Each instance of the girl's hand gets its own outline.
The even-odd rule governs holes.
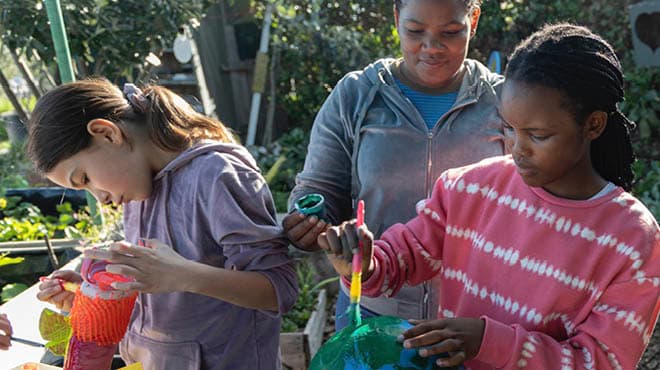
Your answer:
[[[292,244],[301,249],[308,251],[316,251],[320,249],[319,245],[317,243],[318,236],[323,232],[327,230],[331,225],[315,216],[310,216],[308,217],[296,211],[285,216],[282,222],[282,225],[285,232]]]
[[[105,267],[107,272],[131,277],[135,280],[131,282],[113,282],[112,287],[118,290],[135,290],[147,293],[165,293],[185,290],[186,280],[182,276],[190,269],[186,266],[191,262],[177,253],[169,246],[155,239],[145,240],[145,246],[136,246],[124,241],[112,244],[108,249],[92,248],[84,250],[84,257],[105,260],[110,263]]]
[[[352,274],[352,263],[353,251],[358,251],[358,242],[362,240],[362,281],[367,280],[373,271],[373,235],[364,225],[358,229],[356,227],[356,220],[343,222],[340,226],[331,227],[325,232],[319,235],[318,239],[318,243],[321,248],[327,252],[328,258],[337,272],[342,275],[349,276]]]
[[[7,314],[0,314],[0,350],[8,350],[11,344],[11,337],[13,333],[11,325],[6,315]]]
[[[37,294],[37,298],[42,301],[45,301],[54,304],[59,309],[63,311],[70,311],[73,304],[75,293],[64,290],[61,281],[65,281],[80,284],[82,281],[82,277],[74,271],[70,270],[56,270],[49,278],[43,278],[41,283],[38,287],[39,291]]]
[[[443,353],[449,353],[450,357],[438,359],[436,364],[442,367],[458,366],[464,362],[473,358],[478,354],[483,337],[485,326],[484,320],[472,318],[450,318],[444,319],[424,321],[420,320],[408,320],[416,326],[406,331],[399,337],[405,348],[412,348],[425,347],[418,352],[421,358]]]

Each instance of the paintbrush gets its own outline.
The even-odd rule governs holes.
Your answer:
[[[353,255],[352,264],[352,273],[350,291],[350,304],[348,310],[350,325],[356,327],[361,325],[361,316],[359,303],[361,295],[362,263],[362,242],[358,232],[358,248],[352,251]],[[364,200],[360,200],[357,207],[356,224],[356,228],[359,229],[364,223]]]
[[[70,282],[59,278],[54,278],[43,276],[38,279],[42,282],[49,280],[56,280],[59,284],[62,289],[63,290],[75,293],[78,288],[81,287],[79,283]]]
[[[31,346],[38,347],[45,347],[45,345],[41,343],[40,343],[25,339],[16,337],[14,336],[12,336],[10,337],[11,341],[12,341],[20,343]]]

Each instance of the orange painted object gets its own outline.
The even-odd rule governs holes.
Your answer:
[[[79,340],[87,342],[93,342],[102,345],[118,344],[123,337],[127,328],[136,299],[138,293],[134,293],[118,299],[104,299],[100,297],[90,297],[84,294],[80,288],[75,293],[74,303],[70,315],[70,320],[73,333]]]

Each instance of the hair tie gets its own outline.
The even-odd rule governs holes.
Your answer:
[[[123,88],[123,92],[127,99],[129,103],[134,109],[140,113],[146,113],[149,107],[148,101],[147,97],[143,94],[142,90],[135,85],[131,83],[125,83]]]

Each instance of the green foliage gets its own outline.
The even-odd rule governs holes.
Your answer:
[[[209,0],[179,1],[172,0],[152,1],[108,0],[68,0],[61,2],[62,11],[71,53],[76,63],[79,76],[94,75],[103,75],[113,80],[123,77],[136,78],[147,66],[145,59],[150,53],[159,54],[163,48],[171,46],[179,27],[188,22],[193,18],[201,18],[204,10],[213,2]],[[33,54],[32,50],[36,51],[44,61],[54,66],[55,52],[50,32],[46,9],[41,0],[0,0],[0,33],[4,41],[9,47],[22,50],[29,59]]]
[[[0,114],[3,113],[8,112],[13,110],[13,107],[11,103],[7,98],[1,97],[0,98]],[[0,131],[4,132],[4,128],[0,128]],[[6,132],[4,138],[6,139]]]
[[[635,143],[635,151],[640,158],[660,160],[660,92],[657,87],[660,86],[660,74],[657,68],[637,68],[626,74],[627,87],[626,88],[626,100],[621,106],[622,111],[626,112],[628,118],[637,123],[638,127],[634,134]]]
[[[635,176],[638,180],[635,184],[633,191],[633,193],[638,199],[644,203],[654,216],[656,220],[660,220],[660,161],[645,162],[641,161],[637,161],[633,168]]]
[[[66,203],[61,206],[67,207],[63,211],[58,207],[60,214],[59,224],[65,224],[69,225],[64,229],[65,237],[72,239],[81,239],[91,243],[110,241],[118,241],[124,239],[123,228],[123,208],[110,205],[100,205],[101,213],[103,217],[103,224],[99,226],[95,222],[94,218],[90,213],[87,206],[77,212],[72,212],[70,204]]]
[[[343,75],[352,70],[361,69],[376,58],[395,54],[398,49],[398,38],[393,29],[392,14],[392,3],[388,1],[370,0],[344,2],[317,0],[275,0],[276,11],[273,17],[271,44],[275,54],[279,55],[276,76],[276,93],[278,104],[285,110],[295,124],[308,130],[311,126],[314,116],[332,88]],[[254,5],[261,14],[265,1],[253,1]]]
[[[119,239],[115,236],[121,228],[121,211],[105,205],[103,211],[105,217],[103,226],[99,227],[94,223],[86,207],[85,207],[75,213],[70,203],[66,202],[57,206],[58,216],[45,216],[36,206],[26,202],[21,202],[19,197],[0,197],[0,213],[3,217],[0,221],[0,242],[13,241],[42,240],[46,233],[50,238],[57,238],[84,239],[91,242],[100,240]]]
[[[300,128],[296,128],[281,136],[278,140],[267,146],[249,148],[251,153],[264,173],[275,202],[276,208],[279,212],[287,212],[287,201],[290,190],[294,187],[296,174],[302,170],[307,149],[308,140],[308,136],[306,132]]]
[[[281,332],[293,332],[303,330],[312,313],[316,307],[319,289],[327,284],[338,280],[338,276],[318,282],[311,263],[306,259],[296,260],[296,271],[299,282],[299,296],[291,311],[283,315]]]
[[[6,303],[8,301],[12,298],[29,288],[26,284],[18,283],[11,283],[3,286],[0,296],[2,303]]]
[[[30,203],[20,202],[20,197],[8,197],[6,198],[0,198],[0,211],[4,217],[0,221],[0,242],[8,241],[29,240],[38,240],[42,239],[44,234],[48,234],[51,237],[63,237],[62,231],[69,223],[60,223],[58,219],[52,216],[44,216],[38,208]]]
[[[7,188],[22,188],[28,186],[28,182],[22,174],[26,172],[31,167],[26,158],[24,151],[20,148],[12,145],[7,152],[0,155],[0,196],[2,196]]]
[[[24,257],[8,257],[8,252],[4,254],[0,255],[0,267],[10,265],[22,263],[25,259]]]

